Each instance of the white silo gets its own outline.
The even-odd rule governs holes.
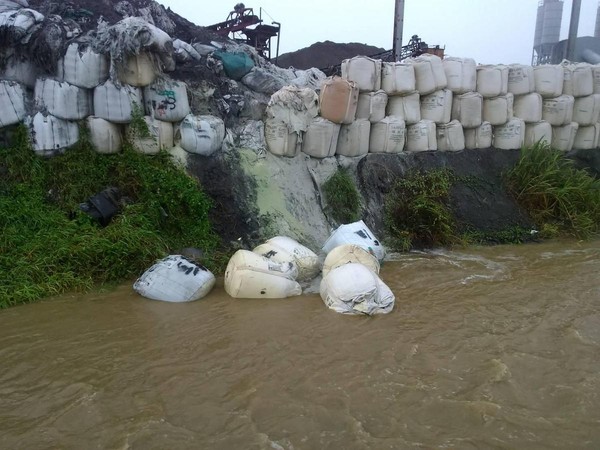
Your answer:
[[[563,8],[563,0],[542,0],[538,5],[532,62],[532,64],[541,64],[549,62],[554,45],[559,42]]]

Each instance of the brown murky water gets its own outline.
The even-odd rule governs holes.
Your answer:
[[[571,242],[403,255],[383,266],[382,277],[396,293],[396,308],[390,315],[371,318],[342,316],[326,309],[317,294],[282,300],[233,300],[219,287],[206,298],[192,304],[168,304],[142,299],[126,285],[111,293],[64,298],[0,311],[0,449],[92,448],[137,449],[274,449],[531,448],[535,449],[600,448],[600,242],[579,244]]]

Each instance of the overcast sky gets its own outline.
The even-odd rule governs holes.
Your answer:
[[[478,63],[490,64],[499,63],[531,63],[538,0],[405,0],[405,14],[403,36],[403,45],[415,34],[430,45],[445,46],[447,56],[471,57]],[[304,48],[316,42],[328,40],[340,43],[357,42],[392,49],[395,0],[246,0],[245,7],[252,7],[257,15],[262,6],[264,22],[268,24],[273,20],[281,23],[280,54]],[[223,21],[238,1],[234,0],[229,4],[225,1],[157,0],[179,14],[198,25],[205,26]],[[582,0],[579,29],[578,36],[593,36],[598,5],[598,0]],[[572,0],[564,0],[561,40],[567,38],[572,4]],[[276,44],[275,40],[271,42],[274,50]]]

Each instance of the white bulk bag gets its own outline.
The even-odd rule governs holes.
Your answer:
[[[512,118],[510,121],[503,125],[497,126],[493,128],[493,146],[498,149],[520,149],[523,147],[525,136],[525,122],[519,118]]]
[[[356,113],[356,119],[366,119],[373,123],[378,122],[384,118],[386,114],[386,108],[388,100],[388,96],[382,89],[375,92],[367,92],[359,94]]]
[[[413,59],[412,57],[404,60],[414,66],[415,80],[416,91],[421,95],[426,95],[438,90],[436,83],[436,81],[430,61]]]
[[[92,110],[92,95],[90,90],[81,88],[70,84],[66,82],[60,82],[55,80],[39,78],[36,84],[34,94],[36,105],[40,108],[57,117],[67,120],[80,120],[90,115]]]
[[[382,66],[382,72],[381,87],[389,96],[396,95],[404,95],[414,92],[416,88],[415,71],[413,65],[399,62],[384,62]]]
[[[590,126],[582,126],[580,125],[576,133],[575,139],[573,145],[573,149],[593,149],[598,147],[600,130],[600,124],[597,123]]]
[[[155,81],[157,75],[155,69],[155,67],[149,54],[145,52],[141,52],[140,54],[129,56],[123,65],[119,67],[118,74],[119,79],[121,82],[132,86],[141,87],[147,86],[151,84]]]
[[[443,59],[443,65],[447,80],[447,88],[456,94],[466,94],[464,93],[475,91],[477,78],[476,73],[476,64],[474,60],[470,58],[462,58],[448,57]]]
[[[535,91],[545,98],[554,98],[562,95],[564,79],[564,72],[562,66],[558,65],[540,65],[534,67]]]
[[[465,149],[484,149],[492,147],[492,138],[493,134],[492,125],[488,122],[483,122],[478,128],[464,129],[465,145]]]
[[[413,152],[433,150],[437,150],[437,145],[436,126],[435,122],[427,120],[423,120],[415,124],[408,126],[406,133],[407,138],[405,147],[405,151],[409,152]]]
[[[151,85],[144,88],[144,97],[147,114],[165,122],[177,122],[182,120],[190,113],[190,109],[186,84],[179,81],[162,80],[159,82],[155,82]]]
[[[126,85],[117,86],[109,80],[94,89],[93,101],[94,109],[94,115],[109,121],[117,123],[127,123],[131,121],[132,113],[137,107],[139,114],[143,114],[143,106],[142,93],[140,89],[132,86]]]
[[[527,123],[536,123],[542,120],[542,98],[540,94],[536,93],[532,93],[514,97],[513,112],[514,117],[520,118]]]
[[[503,125],[513,118],[513,110],[514,98],[513,94],[509,93],[508,94],[493,98],[485,98],[483,101],[483,114],[482,116],[483,120],[488,122],[494,126]]]
[[[572,122],[562,126],[552,126],[552,147],[558,150],[562,151],[567,152],[571,151],[574,145],[575,139],[579,126],[576,122]]]
[[[319,99],[321,116],[335,123],[344,124],[348,124],[353,122],[355,118],[358,101],[359,91],[357,84],[336,76],[325,79],[322,84]]]
[[[535,80],[533,67],[519,64],[511,64],[509,67],[507,88],[509,93],[516,95],[522,95],[534,92],[535,88]]]
[[[23,120],[26,114],[24,96],[24,92],[20,84],[10,81],[6,81],[0,80],[0,128],[10,125],[18,123]]]
[[[451,119],[453,120],[457,120],[462,124],[463,128],[475,128],[480,126],[483,120],[482,116],[483,108],[483,99],[482,95],[476,92],[468,92],[468,93],[453,96],[452,104]]]
[[[278,263],[250,251],[244,250],[238,250],[231,258],[226,269],[224,279],[224,286],[227,293],[234,298],[284,298],[301,294],[301,287],[295,280],[298,273],[297,268],[293,262]]]
[[[573,118],[574,104],[574,97],[570,95],[562,95],[556,98],[547,98],[543,100],[542,120],[546,121],[553,126],[561,126],[570,124]]]
[[[305,70],[294,70],[294,74],[296,78],[291,80],[291,84],[300,88],[309,88],[315,90],[319,90],[323,82],[326,78],[326,75],[320,70],[316,68],[310,68]]]
[[[175,133],[175,137],[178,143],[182,148],[190,153],[199,154],[205,156],[209,156],[221,149],[225,135],[225,126],[223,120],[217,117],[209,115],[202,115],[196,116],[189,113],[180,124]]]
[[[508,93],[508,67],[503,65],[481,65],[477,67],[477,91],[485,98],[490,98],[505,95]]]
[[[417,124],[421,119],[420,96],[418,92],[414,92],[404,96],[397,96],[389,97],[386,110],[387,116],[395,116],[403,119],[407,125]]]
[[[343,60],[341,64],[341,70],[342,78],[355,82],[361,92],[366,91],[378,91],[381,87],[381,73],[382,61],[373,59],[365,56],[357,56],[350,59]]]
[[[198,51],[190,44],[186,42],[179,39],[173,40],[174,54],[175,58],[179,61],[185,62],[192,61],[200,61],[202,57]]]
[[[371,124],[369,147],[369,152],[374,153],[399,153],[403,151],[405,143],[405,132],[406,128],[404,120],[398,117],[392,116],[388,116],[379,122]]]
[[[212,289],[216,280],[214,275],[206,268],[191,261],[180,255],[170,255],[159,261],[151,267],[139,278],[135,281],[133,288],[137,293],[149,299],[177,303],[196,301],[206,296]]]
[[[330,236],[325,243],[322,249],[324,253],[328,253],[337,246],[347,244],[354,244],[368,251],[375,256],[378,260],[382,261],[385,256],[385,250],[381,243],[374,235],[364,222],[361,220],[356,222],[339,226]]]
[[[549,122],[541,121],[537,123],[526,123],[525,132],[525,137],[524,146],[531,146],[535,144],[539,141],[545,142],[549,145],[551,144],[552,136],[552,128]]]
[[[15,81],[20,83],[29,88],[34,89],[40,70],[34,63],[29,60],[22,57],[12,56],[7,57],[3,71],[0,71],[0,79]]]
[[[284,123],[275,119],[268,118],[265,122],[265,140],[269,151],[273,154],[279,156],[293,157],[297,155],[299,146],[298,133],[289,130],[288,126]]]
[[[93,116],[89,116],[87,119],[87,125],[90,132],[90,140],[95,151],[101,154],[112,154],[120,152],[122,148],[122,135],[120,126],[100,118]]]
[[[584,97],[579,97],[574,99],[573,121],[578,123],[580,127],[593,125],[599,121],[600,109],[600,94],[595,94]]]
[[[390,313],[394,306],[395,297],[391,290],[379,279],[378,275],[362,264],[349,263],[333,269],[321,282],[320,289],[320,296],[328,308],[342,314],[359,315],[364,314],[369,315]]]
[[[269,132],[286,139],[293,139],[295,144],[300,136],[306,131],[313,120],[318,114],[318,96],[314,90],[307,88],[299,88],[291,85],[286,86],[272,94],[265,111]],[[275,139],[271,136],[271,144],[275,144],[269,149],[276,154],[281,154],[281,145],[280,138]],[[286,146],[286,148],[293,152],[289,153],[285,152],[286,156],[295,156],[297,153],[295,146]],[[281,124],[286,126],[287,130],[284,134]],[[289,132],[297,135],[294,137],[288,137]],[[347,84],[347,82],[338,77],[342,82]]]
[[[594,90],[593,94],[600,94],[600,65],[594,65],[593,67],[592,65],[593,82]]]
[[[319,257],[311,250],[291,238],[283,236],[277,236],[256,247],[253,252],[278,263],[294,263],[298,270],[297,281],[307,281],[312,279],[318,275],[320,268]]]
[[[360,246],[353,244],[343,244],[332,249],[327,255],[323,264],[322,275],[324,279],[328,275],[330,271],[336,268],[349,263],[356,263],[364,265],[376,274],[379,274],[380,268],[380,264],[377,258],[372,254]]]
[[[95,52],[90,46],[79,43],[73,43],[68,46],[65,54],[63,58],[59,60],[57,70],[57,78],[79,87],[89,89],[94,88],[108,79],[109,73],[109,63],[106,56]]]
[[[421,96],[421,116],[422,120],[430,120],[438,124],[448,123],[451,119],[452,105],[452,92],[447,89],[443,89],[425,96]]]
[[[356,157],[368,154],[371,124],[367,119],[358,119],[350,124],[342,124],[340,129],[336,151],[336,154],[351,157]]]
[[[429,63],[431,66],[433,74],[436,87],[435,90],[439,90],[443,89],[447,87],[447,80],[442,59],[436,55],[425,53],[415,58],[418,61],[423,61]]]
[[[158,154],[161,149],[168,150],[174,146],[174,128],[172,123],[161,121],[145,115],[143,119],[146,126],[147,130],[140,130],[136,128],[141,125],[134,125],[130,123],[127,127],[127,135],[135,150],[141,153],[151,155]]]
[[[336,152],[338,139],[340,130],[340,124],[337,124],[321,117],[316,117],[309,126],[303,137],[302,146],[302,151],[310,156],[318,158],[322,158],[334,156]],[[285,140],[284,144],[288,143]]]
[[[437,150],[442,151],[459,151],[465,149],[465,142],[463,128],[460,122],[454,120],[448,123],[437,125],[436,129],[437,145]]]
[[[583,63],[577,64],[571,64],[567,61],[563,61],[562,65],[564,71],[563,94],[570,95],[577,97],[587,96],[594,93],[594,79],[591,65]]]
[[[13,40],[15,42],[25,37],[35,25],[44,21],[44,16],[40,13],[32,9],[24,8],[19,8],[19,9],[0,12],[0,29],[5,29],[8,34]]]
[[[76,144],[79,138],[79,129],[77,123],[68,121],[49,115],[45,115],[40,112],[35,115],[31,123],[31,130],[33,149],[36,153],[43,155],[51,155]]]

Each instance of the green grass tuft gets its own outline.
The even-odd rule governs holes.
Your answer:
[[[328,207],[328,212],[334,220],[341,224],[356,222],[360,219],[360,196],[353,179],[346,169],[340,168],[323,185],[323,191]]]

